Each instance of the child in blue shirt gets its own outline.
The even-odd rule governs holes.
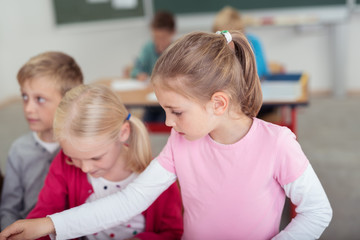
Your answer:
[[[134,67],[131,72],[131,77],[143,81],[149,78],[152,72],[154,66],[157,60],[161,54],[172,42],[176,27],[174,17],[171,13],[163,11],[158,11],[155,15],[151,23],[151,27],[152,41],[150,41],[144,45],[138,58],[136,59]]]
[[[227,6],[222,9],[216,16],[212,28],[212,32],[220,31],[225,29],[232,30],[239,30],[245,33],[245,28],[244,23],[240,15],[237,10],[231,7]],[[260,79],[269,74],[269,72],[266,59],[265,54],[262,47],[261,41],[255,36],[251,34],[247,33],[245,34],[247,39],[251,45],[255,56],[257,71],[258,75]]]
[[[174,17],[171,13],[163,11],[158,11],[155,15],[151,23],[151,28],[152,40],[145,44],[138,58],[136,59],[135,64],[131,72],[131,77],[136,79],[140,81],[144,81],[149,78],[152,72],[154,66],[157,60],[165,49],[172,43],[173,37],[175,33],[176,25]],[[165,114],[161,107],[150,107],[145,109],[143,120],[146,122],[165,122]]]

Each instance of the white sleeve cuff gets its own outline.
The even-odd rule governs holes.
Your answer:
[[[290,222],[286,228],[273,238],[277,240],[282,239],[318,239],[329,224],[332,217],[332,209],[325,192],[318,178],[311,165],[309,164],[307,168],[301,176],[295,181],[284,186],[283,187],[287,196],[291,199],[291,201],[296,207],[296,217]]]
[[[80,237],[101,231],[105,229],[113,227],[126,221],[147,209],[156,199],[161,193],[167,189],[170,185],[176,181],[176,175],[163,168],[155,158],[146,169],[131,183],[123,190],[104,198],[58,213],[49,216],[53,222],[56,233],[56,239],[68,239]]]

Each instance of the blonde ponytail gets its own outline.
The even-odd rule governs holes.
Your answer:
[[[128,166],[132,171],[137,172],[142,172],[149,164],[152,158],[151,146],[148,132],[145,126],[140,119],[132,115],[129,120],[130,126],[130,135],[128,140],[129,148],[129,159],[131,159]]]

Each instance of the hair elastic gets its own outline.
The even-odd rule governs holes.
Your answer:
[[[127,120],[129,120],[131,116],[131,114],[129,113],[126,119]]]
[[[220,34],[224,36],[226,39],[228,44],[232,41],[232,37],[229,31],[225,30],[221,31],[217,31],[216,34]]]

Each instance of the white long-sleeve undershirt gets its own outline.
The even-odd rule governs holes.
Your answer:
[[[292,239],[297,240],[318,239],[329,224],[332,218],[332,209],[325,192],[310,163],[305,171],[298,179],[293,182],[283,186],[286,196],[290,198],[292,203],[296,206],[296,215],[286,227],[286,228],[273,238],[273,240],[290,240]]]
[[[110,228],[127,221],[136,215],[144,211],[156,200],[159,195],[167,189],[170,185],[176,181],[176,175],[166,170],[154,159],[147,168],[131,183],[123,190],[93,202],[84,204],[80,206],[58,213],[49,216],[53,222],[55,227],[56,235],[54,239],[68,239],[75,238],[101,231],[105,229]]]
[[[48,216],[52,219],[56,232],[56,239],[66,239],[79,237],[101,231],[124,222],[148,208],[152,202],[176,180],[176,174],[166,171],[155,158],[143,173],[131,183],[122,191],[94,202],[84,204],[78,207],[59,213]],[[273,238],[274,240],[285,239],[318,239],[329,223],[332,217],[332,210],[330,204],[318,178],[310,164],[302,175],[295,181],[284,186],[283,187],[286,194],[296,206],[297,215],[289,224],[286,228]]]

